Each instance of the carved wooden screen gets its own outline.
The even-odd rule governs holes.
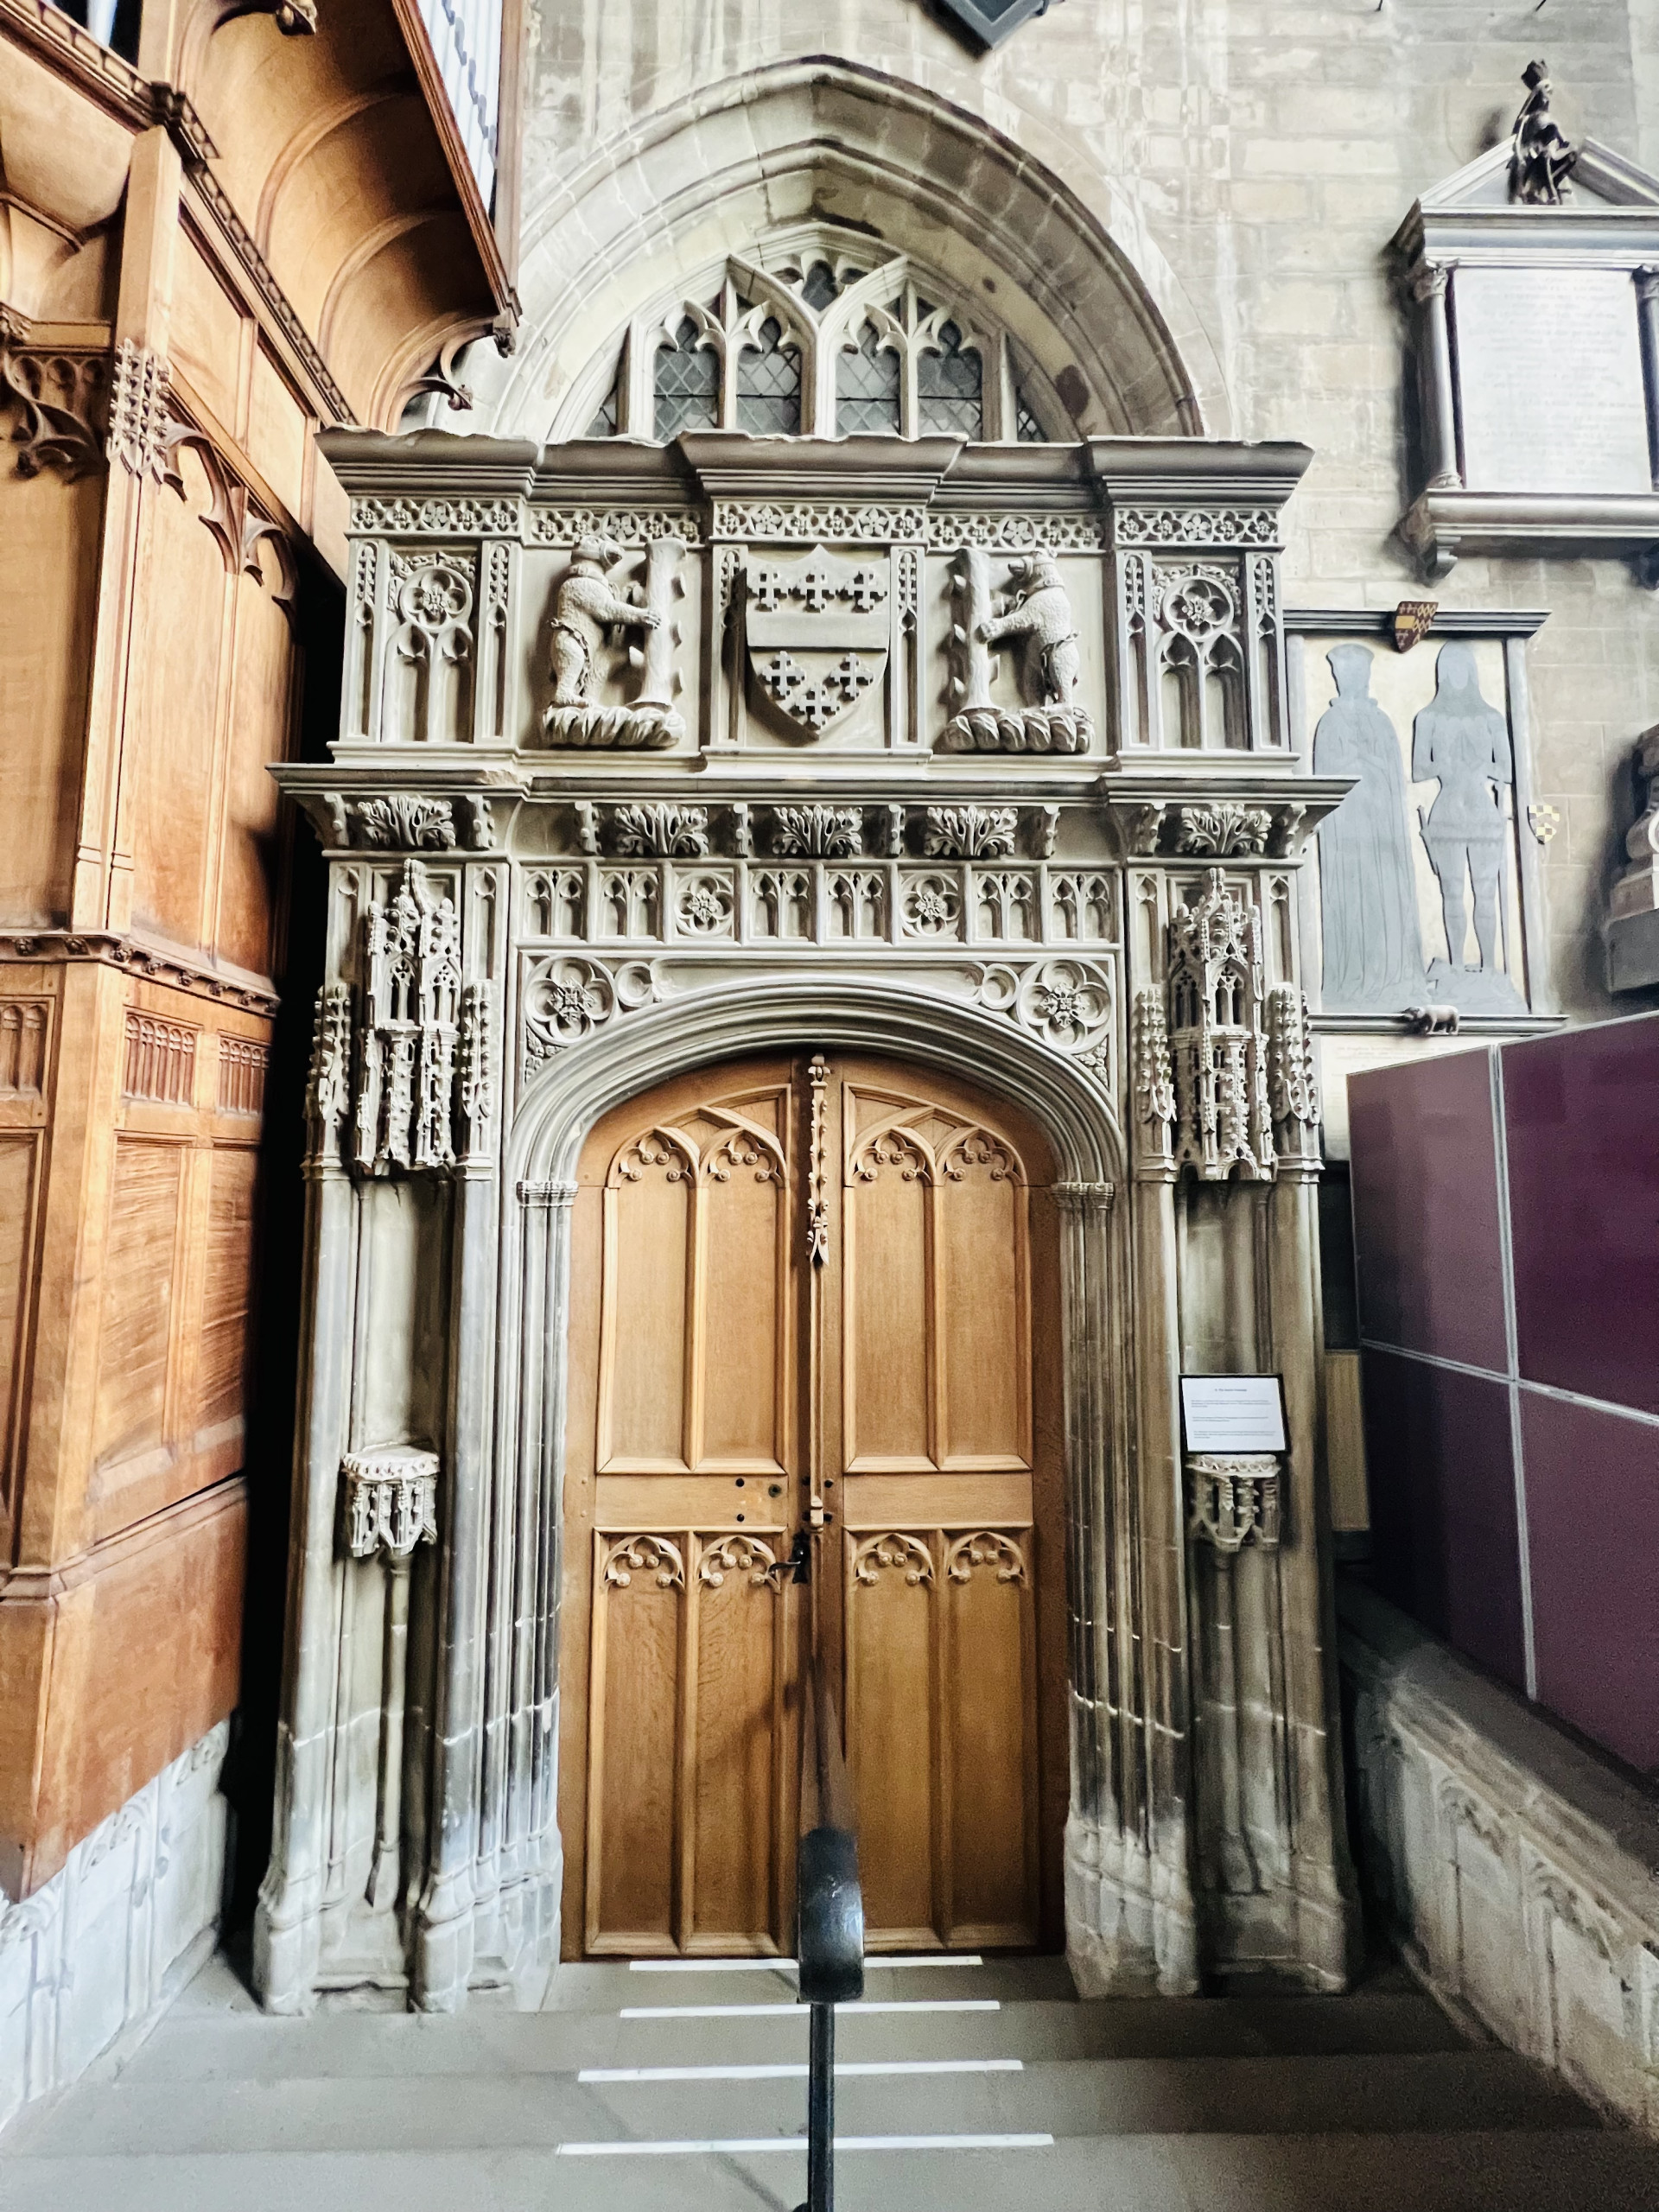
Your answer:
[[[845,1713],[872,1948],[1039,1942],[1058,1927],[1058,1837],[1064,1816],[1063,1695],[1038,1690],[1061,1682],[1056,1345],[1045,1329],[1033,1370],[1032,1317],[1053,1312],[1053,1244],[1041,1139],[974,1100],[878,1062],[810,1066],[804,1060],[700,1071],[607,1116],[585,1147],[573,1229],[563,1719],[567,1948],[591,1954],[790,1950],[798,1684],[804,1641],[815,1635]],[[798,1529],[812,1533],[813,1584],[796,1585],[786,1566]]]

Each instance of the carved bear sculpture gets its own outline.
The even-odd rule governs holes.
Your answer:
[[[1068,706],[1080,674],[1077,634],[1068,595],[1054,559],[1046,554],[1039,554],[1014,566],[1011,580],[1014,588],[1007,613],[979,626],[978,637],[988,645],[1014,639],[1021,641],[1020,686],[1028,706]]]

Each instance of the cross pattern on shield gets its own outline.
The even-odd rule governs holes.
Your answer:
[[[757,690],[789,734],[815,740],[883,677],[890,645],[889,568],[886,556],[836,556],[819,547],[796,561],[749,563],[745,575],[745,626],[748,662]]]

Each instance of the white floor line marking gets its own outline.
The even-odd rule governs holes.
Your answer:
[[[798,1964],[793,1957],[777,1957],[641,1959],[628,1961],[631,1973],[717,1973],[766,1972],[797,1973]],[[933,1955],[866,1956],[866,1971],[952,1967],[981,1967],[984,1963],[982,1955],[942,1954]]]
[[[808,2145],[804,2137],[570,2143],[558,2145],[556,2155],[578,2157],[646,2155],[746,2155],[785,2151],[804,2154]],[[1055,2139],[1050,2133],[1012,2133],[1005,2134],[949,2134],[893,2136],[837,2136],[835,2140],[836,2151],[997,2150],[1052,2147]]]
[[[625,2019],[675,2018],[711,2018],[747,2017],[807,2017],[809,2008],[798,2002],[672,2006],[620,2007],[619,2017]],[[865,2001],[839,2005],[835,2010],[842,2014],[918,2012],[1000,2012],[1001,2001],[991,1999]]]
[[[708,1959],[680,1957],[629,1961],[629,1971],[635,1973],[724,1973],[773,1972],[796,1974],[798,1963],[791,1957],[712,1958]]]
[[[809,2069],[804,2063],[585,2069],[577,2074],[580,2083],[599,2083],[805,2079]],[[835,2068],[836,2076],[885,2077],[924,2075],[969,2074],[1023,2071],[1023,2062],[1016,2058],[839,2062]]]

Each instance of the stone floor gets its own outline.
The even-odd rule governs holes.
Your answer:
[[[1401,1974],[1383,1973],[1351,1997],[1078,2002],[1059,1960],[874,1967],[863,2005],[842,2012],[839,2031],[840,2212],[1635,2212],[1659,2205],[1659,2145],[1611,2129],[1531,2064],[1496,2046],[1471,2047]],[[677,1971],[610,1964],[563,1967],[540,2013],[475,2005],[455,2019],[353,2009],[291,2021],[263,2017],[223,1960],[214,1960],[137,2050],[111,2057],[54,2105],[30,2112],[0,2141],[0,2209],[24,2212],[521,2212],[626,2206],[630,2212],[786,2212],[803,2197],[805,2024],[787,1973],[775,1968]]]

